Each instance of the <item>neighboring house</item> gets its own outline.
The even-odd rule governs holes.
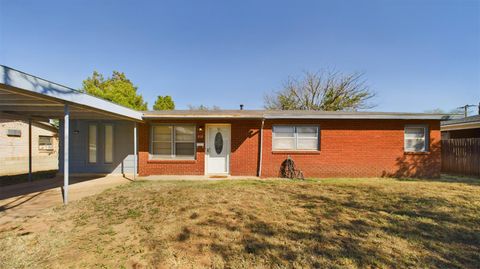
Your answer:
[[[306,177],[356,177],[401,176],[436,177],[440,175],[441,158],[440,141],[440,120],[449,119],[449,115],[421,113],[289,111],[222,110],[208,111],[154,111],[138,112],[8,67],[0,66],[0,114],[37,118],[60,118],[59,136],[60,140],[59,169],[64,174],[65,186],[68,186],[69,173],[131,173],[143,176],[154,175],[221,175],[275,177],[279,176],[282,163],[290,156]]]
[[[480,115],[479,115],[445,121],[442,121],[441,125],[442,139],[442,172],[467,176],[480,176]]]
[[[29,127],[28,122],[14,120],[0,119],[0,176],[20,174],[28,173],[29,169]],[[58,170],[58,129],[49,123],[33,122],[32,125],[32,171]]]
[[[442,139],[467,138],[480,138],[480,115],[474,115],[476,116],[471,116],[459,119],[454,119],[441,122]]]

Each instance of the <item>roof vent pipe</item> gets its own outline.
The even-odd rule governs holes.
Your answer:
[[[243,104],[240,104],[240,110],[243,110],[244,106]]]

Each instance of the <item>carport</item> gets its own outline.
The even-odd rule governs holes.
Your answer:
[[[63,200],[66,205],[68,201],[68,196],[70,157],[72,153],[70,150],[71,145],[69,137],[71,133],[70,126],[70,121],[75,119],[80,120],[120,120],[133,122],[133,153],[134,157],[133,174],[135,178],[138,170],[137,166],[138,160],[137,151],[137,123],[142,121],[142,113],[113,103],[105,100],[94,97],[76,90],[26,73],[4,66],[0,65],[0,118],[24,120],[29,122],[29,139],[31,140],[31,125],[32,121],[47,121],[50,119],[57,119],[61,121],[60,139],[63,145],[61,148],[63,159],[58,161],[63,163],[64,186],[63,187]],[[29,177],[31,177],[32,169],[31,142],[29,144]]]

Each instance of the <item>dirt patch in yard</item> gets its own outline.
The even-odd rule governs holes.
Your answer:
[[[403,268],[407,267],[450,268],[476,268],[480,262],[480,187],[475,184],[423,181],[402,181],[390,179],[335,179],[306,181],[262,180],[177,181],[133,182],[72,203],[67,207],[56,207],[15,229],[0,234],[0,267],[26,268],[34,264],[45,267],[62,268],[74,267],[127,268],[369,268]],[[45,223],[47,230],[29,226],[32,221]]]

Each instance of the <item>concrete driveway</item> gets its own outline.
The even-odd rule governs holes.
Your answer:
[[[62,205],[62,195],[63,177],[55,177],[57,178],[37,181],[30,183],[24,183],[0,188],[0,231],[9,226],[15,226],[25,218],[30,217],[34,217],[44,210],[54,206]],[[130,182],[131,180],[119,175],[115,175],[103,176],[96,175],[92,176],[71,177],[69,191],[69,201],[73,201],[78,200],[84,197],[99,193],[109,188]]]

